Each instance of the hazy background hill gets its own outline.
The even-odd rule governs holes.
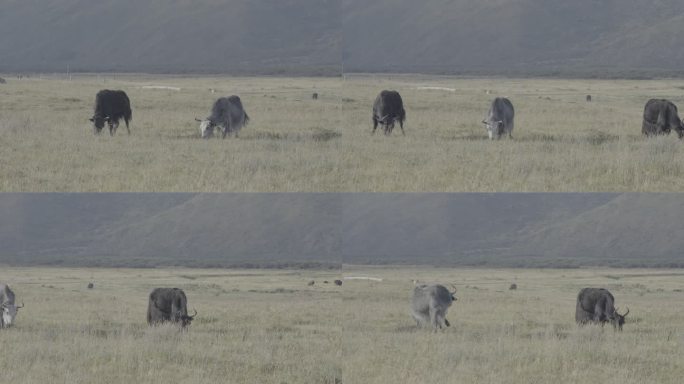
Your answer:
[[[678,0],[645,1],[635,0],[429,0],[421,1],[381,0],[343,0],[344,71],[390,71],[413,72],[529,74],[599,74],[616,76],[644,71],[655,73],[681,71],[684,56],[679,37],[684,31],[684,9]]]
[[[233,73],[338,73],[341,65],[341,20],[339,16],[339,0],[106,0],[99,1],[81,0],[6,0],[0,7],[0,71],[52,71],[65,72],[68,65],[72,71],[110,71],[196,73],[210,72]]]
[[[352,198],[345,202],[345,217],[343,230],[342,256],[345,263],[378,264],[393,263],[449,265],[477,265],[523,267],[572,267],[598,265],[628,267],[651,266],[684,267],[684,230],[678,223],[684,211],[684,201],[678,194],[577,194],[517,194],[497,193],[493,194],[394,194],[366,195],[362,198]]]
[[[342,262],[350,264],[417,264],[458,266],[471,265],[528,267],[571,267],[599,265],[629,267],[684,267],[684,230],[680,224],[684,211],[684,201],[679,194],[334,194],[0,194],[0,264],[21,265],[114,266],[152,267],[157,266],[226,267],[236,266],[301,267],[339,266]]]
[[[94,2],[86,0],[5,0],[0,9],[0,71],[58,71],[108,71],[198,73],[271,73],[338,74],[343,64],[346,72],[372,72],[385,71],[472,74],[540,74],[622,76],[683,73],[684,50],[680,48],[680,37],[684,31],[684,9],[677,0],[642,1],[638,0],[431,0],[417,1],[395,0],[166,0],[107,0]]]
[[[323,194],[140,194],[133,193],[93,194],[51,194],[2,194],[0,198],[0,263],[24,265],[40,264],[80,266],[134,266],[138,267],[169,266],[215,267],[244,266],[339,266],[339,232],[336,217],[340,211],[338,199],[331,199]]]

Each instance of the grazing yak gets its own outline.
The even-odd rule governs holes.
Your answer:
[[[421,284],[414,287],[411,305],[411,313],[416,322],[419,327],[429,324],[436,329],[451,326],[446,318],[447,310],[451,306],[452,302],[457,300],[455,296],[455,290],[451,292],[443,286],[438,284],[430,285]]]
[[[319,94],[314,92],[312,95],[312,99],[315,100],[317,100],[319,95],[317,95]]]
[[[114,135],[118,127],[120,119],[124,119],[128,133],[130,134],[129,122],[132,120],[132,113],[130,105],[130,101],[126,93],[120,90],[102,90],[97,93],[96,97],[94,115],[90,120],[94,125],[95,134],[99,134],[103,128],[106,122],[109,127],[110,135]]]
[[[212,108],[211,115],[204,120],[196,119],[200,124],[200,132],[202,138],[208,138],[212,136],[215,128],[218,127],[222,130],[222,137],[225,138],[227,134],[234,132],[236,137],[238,137],[238,133],[249,121],[249,117],[245,111],[241,99],[234,95],[229,97],[222,97],[216,100]]]
[[[23,307],[23,302],[21,306],[16,306],[15,301],[15,295],[8,285],[0,283],[0,309],[1,313],[0,320],[0,328],[6,328],[12,326],[13,324],[19,309]]]
[[[490,139],[500,139],[502,135],[506,134],[512,139],[512,131],[514,127],[514,109],[510,100],[504,97],[497,97],[492,102],[486,119],[481,122],[484,123]]]
[[[177,323],[184,327],[191,324],[192,321],[197,314],[196,309],[194,315],[189,316],[187,310],[187,299],[184,291],[178,288],[156,288],[150,294],[147,315],[147,321],[150,326],[168,322]]]
[[[642,133],[647,136],[666,134],[670,133],[673,128],[676,131],[680,139],[684,137],[684,127],[678,115],[677,106],[670,101],[665,99],[650,99],[646,104],[644,110],[642,128]]]
[[[592,100],[592,96],[590,95],[586,95],[586,102],[591,102]]]
[[[625,318],[629,312],[629,308],[622,316],[617,312],[617,308],[614,306],[615,300],[613,296],[608,290],[601,288],[584,288],[579,293],[577,299],[575,318],[576,322],[581,325],[589,323],[598,323],[603,325],[609,321],[615,329],[621,330],[625,322]]]
[[[334,284],[338,286],[341,286],[342,284],[342,280],[336,279],[335,281],[334,279]]]
[[[406,114],[404,108],[402,99],[399,93],[394,91],[383,90],[376,98],[373,107],[372,122],[373,120],[373,129],[372,133],[374,134],[379,123],[383,126],[385,135],[390,135],[396,122],[398,121],[403,135],[405,135],[403,124],[406,118]]]

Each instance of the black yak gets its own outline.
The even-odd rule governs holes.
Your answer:
[[[95,133],[99,134],[103,128],[106,122],[109,127],[110,135],[114,135],[118,127],[120,119],[124,119],[128,133],[130,135],[129,123],[132,119],[132,113],[130,105],[130,101],[126,93],[120,90],[100,90],[96,96],[94,116],[89,120],[93,122]]]

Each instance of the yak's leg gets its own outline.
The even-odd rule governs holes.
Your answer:
[[[403,136],[405,136],[405,132],[403,128],[403,121],[400,121],[400,126],[402,133]]]
[[[127,119],[125,119],[126,128],[127,128],[128,135],[130,135],[129,120]]]
[[[449,326],[448,322],[446,319],[446,311],[442,309],[441,309],[437,311],[437,315],[436,315],[439,326],[440,330]]]
[[[412,313],[412,316],[416,322],[417,327],[421,327],[424,322],[422,318],[418,316],[414,313]]]
[[[440,324],[440,320],[438,312],[434,305],[430,305],[429,311],[430,321],[430,322],[434,329],[441,329],[442,325]]]
[[[377,118],[373,117],[373,125],[372,134],[374,134],[377,128],[378,124]]]
[[[384,130],[385,135],[390,135],[393,129],[394,125],[394,123],[390,123],[383,126],[385,127]]]
[[[110,136],[114,136],[114,134],[115,134],[119,124],[118,121],[110,121],[109,124]]]

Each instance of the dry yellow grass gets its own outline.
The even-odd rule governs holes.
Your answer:
[[[684,337],[681,313],[684,297],[681,284],[683,272],[674,270],[528,270],[388,268],[347,267],[344,274],[377,276],[386,279],[379,283],[357,281],[345,283],[344,291],[343,345],[344,349],[343,370],[345,383],[581,383],[680,383],[684,373]],[[411,280],[416,278],[423,282],[455,283],[458,301],[453,304],[447,316],[452,326],[446,330],[435,333],[428,330],[418,330],[409,314],[409,299],[413,285]],[[603,328],[593,326],[578,328],[574,322],[575,299],[580,287],[601,286],[612,290],[622,311],[628,305],[630,312],[624,332],[616,333],[609,327]],[[513,292],[507,289],[514,281],[519,288]]]
[[[683,80],[647,80],[472,79],[420,76],[351,76],[340,78],[256,78],[119,75],[113,77],[79,76],[70,81],[58,78],[10,80],[0,88],[0,163],[0,191],[202,191],[206,192],[269,191],[571,191],[680,191],[684,188],[682,144],[675,135],[650,139],[641,137],[641,116],[645,102],[652,97],[666,97],[681,105]],[[237,139],[200,141],[195,117],[206,117],[216,96],[239,94],[252,120]],[[89,122],[95,93],[102,88],[126,89],[132,101],[134,120],[130,137],[121,129],[116,137],[93,136]],[[406,137],[397,130],[392,137],[371,136],[370,110],[374,99],[381,89],[397,89],[403,96],[407,111]],[[509,96],[517,109],[514,140],[488,141],[481,122],[494,96]],[[142,89],[145,85],[176,86],[182,90]],[[594,102],[584,102],[587,94],[592,94]],[[319,100],[310,99],[313,92],[321,94]]]
[[[242,383],[335,383],[341,376],[341,324],[335,314],[341,302],[340,288],[332,285],[306,287],[306,281],[338,278],[333,273],[312,271],[172,270],[1,268],[0,280],[9,281],[19,300],[25,303],[14,328],[0,330],[0,383]],[[153,287],[174,287],[185,289],[190,308],[197,308],[198,316],[187,332],[181,333],[173,326],[149,328],[146,323],[147,296]],[[90,280],[96,285],[91,291],[85,287]]]
[[[681,105],[683,81],[579,80],[525,79],[462,79],[446,77],[396,76],[351,76],[344,83],[343,122],[340,176],[351,191],[442,191],[457,192],[562,191],[566,192],[603,191],[681,191],[684,186],[681,163],[684,159],[682,144],[675,135],[647,140],[641,136],[641,118],[645,102],[651,97],[666,97]],[[380,133],[371,138],[370,106],[381,89],[396,89],[402,96],[407,111],[406,138],[397,128],[389,139]],[[492,98],[504,95],[512,100],[516,113],[513,140],[489,141],[482,123]],[[593,102],[584,101],[587,94],[592,94]]]
[[[677,270],[631,270],[599,269],[583,270],[465,269],[410,267],[344,267],[345,276],[378,276],[383,282],[346,281],[342,287],[321,283],[336,278],[333,272],[253,270],[1,268],[0,280],[9,282],[26,306],[17,319],[17,327],[0,331],[0,382],[17,383],[161,383],[176,382],[199,383],[466,383],[679,383],[684,373],[682,319],[682,272]],[[413,279],[456,284],[459,299],[447,314],[452,326],[440,333],[417,329],[408,311],[409,296]],[[574,303],[577,292],[584,286],[601,286],[611,289],[620,308],[631,308],[623,333],[591,326],[579,329],[574,323]],[[198,308],[198,318],[184,334],[171,327],[148,328],[145,319],[148,292],[157,286],[178,286],[186,290],[190,307]],[[516,291],[507,290],[512,281],[519,285]],[[96,283],[93,291],[85,288],[89,281]],[[312,278],[318,283],[311,288],[305,284]]]
[[[198,78],[137,76],[129,75],[103,79],[93,76],[78,77],[70,81],[54,79],[11,80],[0,91],[0,144],[4,148],[0,157],[0,191],[159,191],[307,191],[343,189],[335,170],[338,166],[336,133],[340,118],[340,79],[320,78]],[[207,116],[216,97],[239,94],[251,120],[238,139],[201,140],[195,119]],[[95,93],[104,88],[125,90],[131,99],[133,118],[130,137],[122,124],[114,138],[106,134],[95,136],[88,118],[92,116]],[[180,91],[142,88],[149,85],[180,87]],[[310,99],[313,92],[319,92],[319,100]]]

